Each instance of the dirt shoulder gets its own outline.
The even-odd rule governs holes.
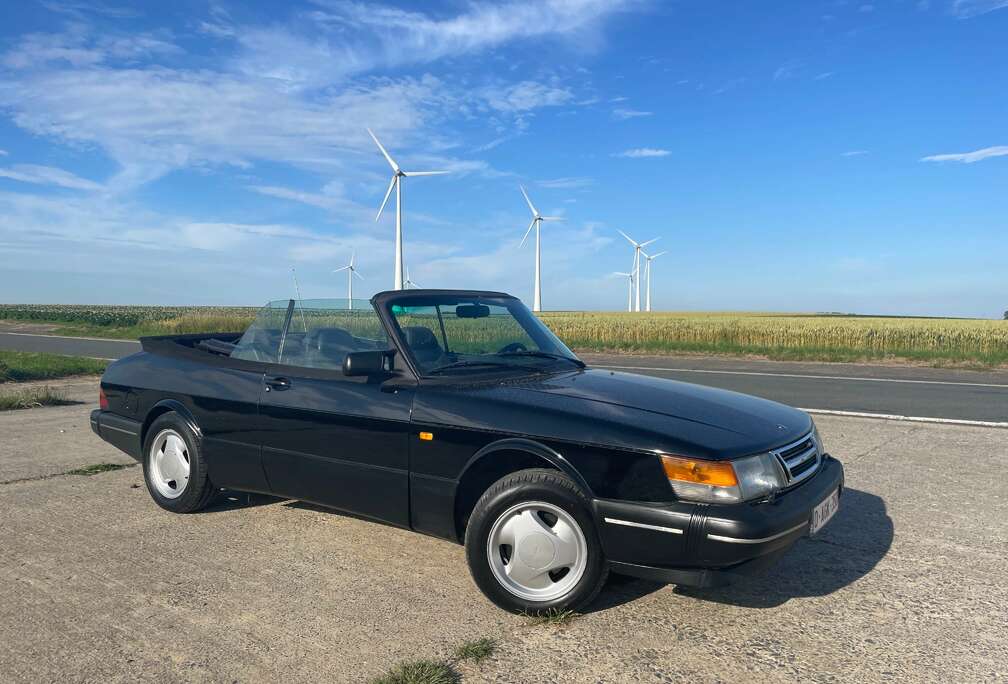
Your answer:
[[[469,578],[461,546],[293,502],[244,495],[202,514],[179,516],[159,510],[145,492],[139,467],[88,477],[61,477],[0,485],[0,549],[0,681],[233,681],[361,682],[404,660],[443,657],[464,640],[485,636],[498,639],[498,650],[486,663],[460,665],[465,682],[615,682],[994,681],[1005,674],[1008,591],[1003,550],[1008,544],[1008,505],[1001,488],[1008,458],[1004,430],[826,417],[818,420],[826,445],[846,464],[847,484],[838,515],[817,538],[803,540],[766,574],[726,589],[698,591],[615,577],[590,609],[565,627],[529,626],[527,619],[499,611],[481,596]],[[40,409],[36,421],[53,415],[52,428],[38,432],[22,452],[36,459],[67,450],[58,433],[63,409]],[[87,431],[72,442],[89,460],[110,461],[123,456]],[[970,462],[970,478],[949,477],[948,463]],[[10,450],[0,451],[0,466],[9,468]]]

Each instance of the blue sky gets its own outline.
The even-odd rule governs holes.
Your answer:
[[[305,297],[343,296],[347,281],[332,272],[356,249],[362,275],[355,296],[388,289],[392,282],[392,212],[374,221],[390,170],[364,129],[371,126],[405,169],[450,169],[450,176],[406,180],[406,260],[413,280],[426,287],[499,288],[531,301],[533,248],[518,246],[530,216],[517,187],[524,183],[542,212],[566,217],[543,228],[543,304],[546,309],[619,309],[625,306],[625,281],[611,275],[629,268],[633,253],[616,229],[669,252],[654,262],[654,308],[929,314],[999,317],[1008,306],[1008,0],[720,2],[649,2],[645,0],[513,0],[509,2],[371,3],[331,0],[297,3],[95,3],[55,0],[9,4],[0,31],[0,300],[8,302],[253,304],[292,294],[290,268],[295,265]]]

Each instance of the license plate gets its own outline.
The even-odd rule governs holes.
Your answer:
[[[834,516],[839,507],[839,490],[834,490],[829,496],[817,505],[812,511],[810,523],[810,534],[814,535]]]

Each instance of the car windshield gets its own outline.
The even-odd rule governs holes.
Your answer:
[[[567,369],[585,366],[566,346],[517,299],[505,297],[462,297],[455,295],[413,296],[390,302],[389,311],[401,333],[402,338],[421,373],[430,376],[473,373],[547,372],[561,365]]]

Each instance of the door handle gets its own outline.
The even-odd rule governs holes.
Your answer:
[[[267,377],[265,380],[265,391],[269,391],[273,390],[280,391],[284,391],[291,388],[292,384],[290,379],[285,377]]]

